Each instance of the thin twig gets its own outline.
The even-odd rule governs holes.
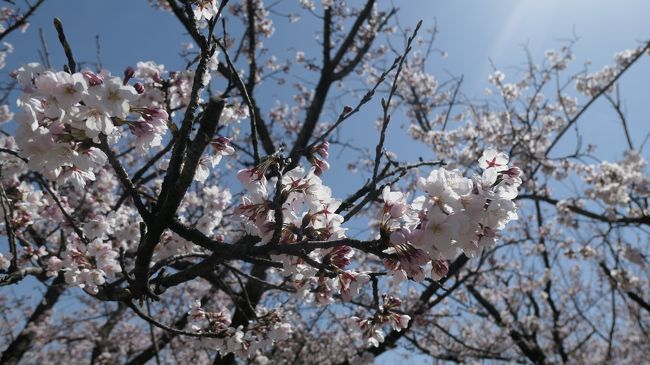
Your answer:
[[[412,34],[408,39],[405,50],[402,57],[400,59],[389,95],[387,100],[382,98],[383,117],[382,128],[380,134],[380,140],[376,147],[372,181],[376,183],[377,176],[385,139],[386,130],[390,121],[390,116],[388,112],[392,99],[397,89],[397,84],[405,59],[412,48],[411,45],[416,36],[418,31],[422,24],[422,19],[417,24]]]
[[[68,42],[66,38],[61,20],[57,17],[54,17],[53,24],[57,32],[59,40],[62,46],[68,62],[66,71],[71,74],[76,72],[76,63],[73,56],[72,51]]]
[[[42,49],[43,53],[43,60],[47,68],[50,69],[52,68],[49,56],[49,53],[45,39],[43,29],[39,27],[39,36]]]

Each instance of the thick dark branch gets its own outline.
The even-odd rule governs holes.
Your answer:
[[[180,129],[175,137],[176,141],[173,148],[169,164],[158,199],[158,203],[156,209],[158,211],[162,210],[162,207],[170,204],[166,202],[167,198],[168,189],[172,189],[174,185],[179,178],[186,148],[188,143],[192,125],[195,119],[195,114],[198,107],[199,95],[204,86],[203,83],[203,77],[207,71],[207,64],[213,52],[208,51],[202,51],[199,63],[196,70],[189,102]]]
[[[340,80],[344,78],[354,70],[358,65],[369,50],[373,43],[375,39],[378,32],[386,25],[388,21],[397,11],[397,9],[392,9],[388,14],[383,17],[382,21],[378,23],[374,30],[372,34],[357,51],[353,59],[349,61],[345,64],[340,66],[338,70],[334,72],[333,77],[334,80]]]
[[[154,281],[156,285],[156,294],[160,294],[170,287],[178,285],[204,275],[212,271],[214,271],[218,264],[223,261],[223,255],[216,253],[196,264],[192,265],[186,269],[173,274],[169,276],[164,277],[158,281]]]
[[[177,4],[175,0],[166,0],[172,11],[182,24],[196,43],[202,48],[204,47],[206,41],[204,37],[199,33],[195,26],[192,25],[192,23],[183,10],[183,8]]]
[[[352,45],[354,44],[355,38],[361,27],[366,20],[370,18],[374,4],[375,4],[375,0],[368,0],[364,7],[359,14],[357,18],[351,28],[346,37],[340,46],[331,62],[333,66],[339,65],[345,55],[349,50]]]
[[[41,279],[45,279],[45,270],[41,268],[35,267],[29,267],[11,271],[5,275],[0,278],[0,287],[10,285],[18,282],[28,276],[35,276]]]
[[[269,155],[275,153],[275,148],[269,131],[261,115],[260,109],[257,105],[255,100],[252,96],[254,81],[254,77],[250,89],[241,81],[237,72],[236,68],[219,63],[217,71],[234,84],[244,100],[250,107],[251,122],[254,123],[256,133],[258,133],[265,151]],[[205,39],[192,25],[188,17],[183,11],[181,7],[177,4],[175,0],[167,0],[173,12],[189,33],[198,45],[205,43]],[[223,1],[220,6],[219,13],[220,13],[228,1]],[[225,48],[223,46],[224,56],[228,58]],[[248,9],[254,9],[250,5]],[[251,36],[255,37],[254,31]],[[249,76],[255,74],[251,73]],[[251,25],[254,27],[254,23]]]
[[[320,77],[315,90],[314,96],[306,114],[305,120],[290,153],[291,162],[287,170],[291,170],[297,166],[316,127],[331,85],[335,81],[333,77],[333,72],[353,43],[356,36],[364,22],[370,17],[375,0],[369,0],[359,15],[331,62],[325,63],[324,59]]]
[[[323,23],[323,64],[326,65],[331,63],[331,46],[332,16],[331,7],[327,7],[324,12]]]
[[[134,273],[138,287],[135,288],[137,292],[142,293],[148,291],[147,287],[149,268],[154,249],[158,242],[163,231],[172,223],[174,215],[193,180],[197,166],[204,151],[213,138],[216,131],[221,113],[225,105],[224,100],[212,98],[203,113],[196,136],[187,147],[187,151],[177,151],[179,155],[177,164],[173,169],[179,169],[178,173],[172,171],[171,163],[166,177],[167,187],[167,194],[161,193],[159,199],[164,199],[161,204],[159,200],[159,209],[155,214],[147,228],[147,232],[141,244],[138,248]],[[183,138],[184,131],[180,133],[178,143],[188,137]],[[198,67],[205,72],[205,65]],[[187,123],[191,126],[191,120]],[[165,190],[165,184],[162,189]]]
[[[174,144],[175,141],[173,137],[169,142],[163,149],[158,152],[138,170],[136,171],[131,180],[131,183],[134,187],[137,193],[137,188],[140,184],[144,183],[143,175],[158,161],[165,155],[170,151]],[[115,204],[113,210],[117,211],[121,206],[124,202],[126,198],[132,194],[130,190],[125,188],[125,190]],[[124,185],[124,181],[120,177],[122,185]]]

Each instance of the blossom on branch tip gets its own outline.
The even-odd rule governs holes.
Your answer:
[[[198,22],[204,19],[206,20],[210,20],[217,15],[219,8],[219,3],[215,0],[199,0],[194,3],[193,11],[195,19]]]
[[[437,280],[445,276],[448,269],[447,261],[454,259],[460,251],[470,256],[476,255],[483,247],[494,245],[497,230],[502,230],[509,221],[517,219],[516,206],[512,200],[516,198],[518,188],[521,183],[521,170],[515,167],[507,168],[508,157],[504,154],[489,148],[479,161],[479,165],[484,168],[482,175],[469,179],[464,177],[456,170],[449,171],[443,168],[432,171],[428,177],[419,179],[418,186],[425,194],[414,199],[410,205],[406,204],[404,194],[397,192],[391,192],[387,186],[381,194],[384,201],[380,230],[382,237],[389,237],[390,249],[384,252],[398,255],[398,260],[384,259],[384,266],[395,274],[404,269],[404,274],[395,277],[404,279],[409,276],[420,281],[424,276],[421,266],[432,260],[431,276]],[[428,257],[421,255],[427,253]]]
[[[509,156],[503,152],[499,152],[495,149],[490,148],[490,149],[485,150],[483,154],[479,160],[479,166],[485,170],[493,167],[497,171],[503,171],[507,169],[507,165],[509,160]]]

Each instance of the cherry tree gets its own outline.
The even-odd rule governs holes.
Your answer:
[[[650,179],[642,145],[635,145],[622,102],[619,79],[650,55],[650,42],[616,54],[612,64],[594,72],[587,68],[572,72],[573,42],[538,59],[529,53],[526,68],[507,75],[495,65],[486,101],[471,100],[463,89],[463,78],[449,76],[443,81],[426,69],[437,31],[414,21],[408,28],[396,8],[374,0],[351,4],[341,1],[297,0],[290,15],[275,10],[277,3],[258,0],[156,0],[148,3],[182,25],[191,41],[181,54],[188,66],[175,71],[147,59],[118,71],[90,66],[76,59],[62,22],[56,17],[52,26],[66,57],[63,69],[54,68],[44,44],[41,62],[28,62],[8,74],[0,109],[0,235],[1,363],[132,364],[194,363],[207,364],[372,364],[384,353],[411,351],[441,363],[642,363],[650,350],[650,281],[648,256]],[[582,143],[581,127],[586,111],[597,102],[612,106],[626,138],[615,163],[599,159],[597,146]],[[264,45],[279,22],[320,24],[314,38],[318,52],[275,50]],[[392,120],[397,118],[408,124],[408,138],[429,148],[429,157],[405,162],[385,148]],[[29,19],[45,0],[23,5],[8,3],[2,10],[0,41],[15,30],[26,32]],[[351,154],[349,168],[364,178],[347,196],[331,188],[330,166],[345,163],[333,152]],[[376,117],[376,138],[371,145],[350,144],[341,133],[355,118]],[[284,88],[292,102],[278,98],[271,108],[265,87]],[[31,281],[44,290],[13,291],[9,288],[27,288]],[[11,56],[12,46],[5,42],[0,61]]]

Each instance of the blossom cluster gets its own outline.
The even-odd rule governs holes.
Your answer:
[[[373,317],[364,319],[354,316],[350,318],[363,332],[364,336],[367,340],[367,345],[377,347],[384,341],[383,326],[387,324],[396,331],[400,331],[408,327],[411,318],[409,315],[397,313],[403,302],[397,297],[384,294],[382,297],[383,305],[379,306],[377,313]]]
[[[200,0],[195,2],[193,8],[193,13],[196,21],[200,21],[204,20],[210,20],[217,15],[219,8],[219,3],[215,0]]]
[[[322,181],[316,173],[316,167],[306,171],[300,167],[293,169],[281,177],[281,191],[275,191],[270,186],[277,186],[277,177],[272,178],[270,184],[265,175],[272,162],[271,158],[255,167],[238,171],[237,177],[247,191],[236,211],[243,217],[243,221],[249,233],[261,237],[264,243],[270,242],[276,227],[276,223],[282,227],[279,243],[283,244],[297,242],[304,239],[311,240],[332,240],[344,237],[345,228],[340,227],[344,217],[334,213],[341,203],[332,197],[330,188],[324,185]],[[276,222],[273,206],[276,193],[283,200],[282,207],[283,222]]]
[[[133,86],[141,95],[137,102],[137,106],[142,107],[157,107],[162,108],[168,104],[170,110],[172,111],[181,109],[189,103],[195,70],[167,71],[164,65],[151,61],[137,62],[135,69],[127,69],[129,77],[133,77],[138,80]],[[220,52],[215,52],[208,62],[207,67],[210,72],[206,72],[203,76],[202,82],[205,86],[210,81],[211,75],[218,67],[219,63],[218,58]]]
[[[517,219],[517,208],[513,201],[517,195],[517,190],[521,183],[521,171],[515,167],[508,167],[509,157],[504,153],[488,148],[478,161],[483,173],[470,178],[464,178],[458,170],[435,169],[427,178],[420,178],[418,186],[425,194],[415,198],[409,205],[406,200],[406,194],[399,192],[391,192],[389,187],[385,188],[382,195],[384,205],[380,215],[380,235],[389,237],[390,247],[387,253],[396,254],[399,260],[385,259],[385,267],[405,279],[407,275],[421,281],[425,275],[422,267],[430,261],[432,265],[431,275],[434,280],[445,276],[448,269],[447,261],[455,258],[461,252],[474,257],[482,248],[492,246],[495,242],[497,232],[504,229],[509,221]]]
[[[56,276],[62,272],[67,285],[80,287],[92,294],[96,293],[102,285],[119,276],[123,269],[118,259],[121,252],[127,252],[133,249],[139,241],[138,214],[133,206],[123,205],[116,211],[111,211],[118,197],[114,193],[118,185],[117,178],[105,169],[101,169],[97,175],[97,180],[82,191],[74,189],[64,189],[66,195],[59,197],[60,206],[52,201],[49,193],[43,196],[40,206],[32,204],[30,210],[38,209],[40,215],[32,217],[31,227],[55,226],[60,225],[65,233],[58,239],[51,237],[47,247],[41,246],[42,252],[38,256],[49,276]],[[40,190],[31,191],[26,188],[21,194],[25,196],[39,196],[43,194]],[[71,222],[72,217],[78,218],[82,223]],[[83,208],[79,208],[82,202],[86,203]],[[28,251],[20,257],[26,256]]]
[[[606,88],[611,88],[606,91],[613,91],[614,89],[612,83],[616,80],[618,75],[622,70],[630,65],[633,59],[640,56],[643,49],[643,47],[639,47],[632,50],[625,50],[614,55],[615,65],[611,66],[604,66],[600,71],[589,74],[581,75],[576,78],[576,90],[578,91],[587,97],[594,97],[600,93]]]
[[[435,27],[424,38],[419,23],[404,52],[385,70],[396,50],[377,36],[381,33],[411,33],[394,22],[394,10],[370,1],[362,8],[331,0],[298,0],[292,7],[324,21],[315,36],[327,53],[295,50],[295,61],[263,44],[279,24],[300,19],[287,5],[280,9],[261,0],[147,0],[151,5],[175,14],[190,36],[180,51],[188,67],[175,72],[146,59],[116,75],[104,70],[75,69],[72,58],[64,73],[32,62],[11,73],[20,96],[8,90],[3,101],[17,99],[20,112],[0,104],[0,236],[6,236],[0,255],[0,287],[31,277],[48,286],[44,300],[34,312],[31,303],[0,292],[0,310],[9,330],[0,339],[3,347],[27,339],[29,350],[17,361],[31,363],[117,363],[157,361],[212,363],[231,353],[243,363],[365,364],[406,340],[433,358],[467,362],[498,358],[523,363],[530,354],[554,362],[596,363],[645,359],[645,321],[648,255],[643,227],[648,225],[650,181],[636,125],[627,125],[617,90],[620,77],[650,45],[617,53],[612,64],[593,74],[585,68],[563,81],[561,76],[574,58],[570,46],[547,51],[543,60],[507,74],[494,67],[485,103],[468,100],[462,77],[445,81],[425,71],[434,49]],[[330,99],[363,97],[356,108],[345,106],[339,118],[352,116],[380,93],[389,93],[384,112],[401,109],[412,122],[409,133],[426,144],[445,167],[419,175],[431,161],[400,165],[392,152],[382,151],[384,127],[375,158],[373,178],[342,204],[322,178],[330,166],[330,145],[360,156],[347,167],[372,170],[373,164],[362,145],[348,145],[328,120]],[[594,145],[566,153],[566,135],[579,137],[592,98],[609,99],[623,123],[629,148],[622,160],[590,162]],[[217,122],[202,109],[212,95],[232,96]],[[86,295],[76,298],[74,311],[61,310],[57,292],[78,293],[82,287]],[[20,18],[18,12],[1,8],[0,34]],[[348,237],[358,219],[364,227],[369,216],[370,238]],[[292,88],[269,104],[268,82]],[[0,47],[0,70],[13,48],[5,42]],[[224,25],[236,23],[248,29],[240,39]],[[348,84],[360,78],[373,87],[366,93]],[[228,65],[220,64],[218,50],[232,53]],[[250,112],[255,112],[255,124],[237,126]],[[469,270],[466,258],[480,254],[481,260]],[[614,325],[608,338],[591,334]],[[235,170],[242,187],[232,188]],[[380,128],[397,117],[378,119]],[[538,335],[543,341],[520,342]],[[564,94],[574,85],[578,95]],[[146,301],[147,315],[137,309]],[[295,64],[306,72],[291,72]],[[185,181],[189,171],[196,182]],[[290,148],[291,160],[282,156]]]
[[[332,197],[330,188],[324,185],[317,173],[324,160],[307,171],[300,167],[293,169],[282,176],[278,185],[277,176],[267,180],[266,175],[272,167],[274,161],[270,159],[255,167],[239,171],[237,177],[244,186],[247,193],[243,196],[241,204],[234,210],[240,216],[246,230],[249,234],[260,237],[263,243],[270,243],[276,236],[274,244],[285,245],[306,241],[331,241],[345,238],[345,229],[341,225],[344,219],[336,211],[341,202]],[[299,295],[322,304],[332,303],[334,294],[340,294],[343,299],[348,300],[359,293],[363,285],[370,280],[367,274],[346,269],[353,255],[353,250],[347,246],[340,246],[330,249],[317,249],[308,254],[309,258],[335,268],[337,273],[335,277],[316,276],[317,268],[305,262],[305,258],[292,255],[272,255],[273,260],[283,262],[285,275],[293,275],[293,282]],[[282,222],[277,222],[275,205],[281,203]],[[272,188],[280,185],[280,191]],[[320,152],[321,157],[327,155]]]
[[[599,200],[607,205],[614,206],[627,206],[635,196],[644,197],[650,196],[650,178],[644,173],[647,163],[638,151],[626,151],[623,161],[617,162],[602,161],[598,166],[588,165],[582,168],[580,172],[583,176],[583,181],[589,185],[585,192],[587,197]],[[648,214],[648,212],[638,212],[642,214]]]
[[[127,84],[130,77],[126,72],[124,79],[110,75],[106,70],[97,74],[90,71],[72,73],[51,71],[39,64],[30,63],[17,70],[14,75],[24,91],[17,102],[22,111],[16,116],[19,126],[16,136],[16,142],[23,156],[29,159],[29,168],[42,173],[49,179],[63,182],[69,181],[78,188],[85,186],[86,182],[95,180],[95,172],[105,164],[107,157],[97,146],[99,133],[110,136],[113,141],[119,139],[120,134],[116,126],[127,124],[137,137],[138,147],[143,150],[160,144],[162,135],[166,132],[168,115],[163,108],[132,108],[138,97],[138,93],[134,87]],[[134,111],[139,119],[129,121],[125,119]]]
[[[166,110],[179,110],[188,103],[193,77],[193,71],[171,72],[165,75],[164,66],[151,62],[139,62],[136,69],[126,68],[123,77],[112,76],[106,69],[96,73],[87,70],[71,74],[66,72],[48,70],[40,64],[32,63],[23,66],[12,74],[22,87],[22,93],[17,102],[22,111],[16,116],[19,126],[16,136],[16,143],[23,157],[28,158],[30,169],[41,173],[51,180],[63,182],[69,181],[78,188],[85,186],[86,182],[95,180],[95,173],[106,163],[107,157],[98,145],[100,134],[107,136],[110,143],[116,143],[124,134],[121,127],[126,126],[135,140],[136,150],[143,154],[162,144],[171,117]],[[216,166],[222,156],[235,153],[226,137],[218,137],[212,144],[216,153],[201,161],[201,168],[196,175],[197,180],[204,181],[209,171],[206,166]],[[220,123],[227,124],[247,117],[247,109],[234,104],[224,110]],[[211,69],[217,68],[216,54],[215,61],[211,63]],[[130,84],[134,77],[141,81]]]
[[[212,311],[204,309],[198,300],[191,304],[188,314],[188,325],[192,331],[198,334],[208,334],[217,336],[201,337],[201,344],[211,350],[217,350],[223,355],[233,353],[244,358],[251,357],[261,350],[271,345],[275,342],[288,339],[292,332],[291,325],[285,321],[282,314],[276,311],[272,311],[258,316],[256,322],[245,328],[241,326],[234,328],[230,326],[231,313],[227,308],[217,311]]]
[[[107,278],[114,279],[116,274],[122,271],[118,261],[117,260],[118,254],[113,248],[110,242],[105,242],[98,237],[87,245],[81,242],[77,242],[68,245],[63,255],[64,259],[62,260],[55,256],[50,257],[48,261],[48,271],[50,276],[56,276],[59,271],[63,271],[66,283],[70,285],[75,285],[86,290],[92,294],[96,294],[100,286],[106,283]]]

